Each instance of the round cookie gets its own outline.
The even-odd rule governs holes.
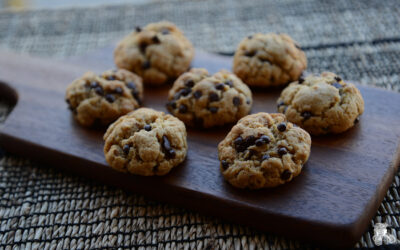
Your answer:
[[[119,117],[139,107],[143,96],[143,90],[142,81],[140,77],[126,70],[110,70],[106,71],[100,76],[92,72],[87,72],[80,78],[75,80],[67,87],[65,99],[73,113],[77,121],[82,125],[87,126],[91,126],[95,124],[106,125],[114,121]]]
[[[220,169],[225,179],[234,186],[240,188],[258,189],[277,186],[290,181],[300,173],[310,154],[311,140],[310,135],[304,130],[287,121],[283,114],[279,114],[258,113],[244,117],[233,127],[224,140],[219,143],[218,147],[219,159],[221,162]]]
[[[301,78],[297,81],[292,83],[282,91],[281,95],[277,103],[279,112],[284,113],[289,121],[298,125],[306,130],[311,134],[316,135],[320,135],[330,133],[340,133],[345,131],[354,126],[358,122],[359,116],[364,112],[364,101],[358,89],[353,84],[344,82],[340,77],[330,72],[325,72],[320,75],[311,75],[305,78]]]
[[[174,167],[181,163],[185,159],[187,152],[187,137],[185,125],[178,119],[170,115],[147,108],[142,108],[121,117],[108,128],[104,136],[105,143],[104,148],[104,153],[106,160],[110,166],[117,170],[145,176],[160,175],[165,175]]]
[[[285,34],[277,34],[273,33],[263,34],[258,33],[254,35],[249,36],[240,42],[234,56],[233,67],[233,72],[247,84],[251,86],[280,86],[296,80],[300,77],[302,73],[307,67],[307,60],[305,54],[300,48],[295,41]]]
[[[181,120],[187,125],[193,127],[202,127],[207,128],[235,122],[249,113],[252,105],[252,95],[250,89],[238,78],[233,74],[226,71],[222,70],[211,76],[209,75],[207,70],[202,68],[195,68],[180,76],[175,82],[169,93],[167,109],[175,116]]]
[[[162,22],[148,24],[143,29],[138,27],[134,32],[124,38],[117,46],[114,52],[114,59],[117,67],[126,69],[136,73],[142,77],[145,84],[160,85],[167,82],[168,80],[175,79],[189,68],[194,55],[194,49],[191,43],[177,27],[172,23],[164,21]]]

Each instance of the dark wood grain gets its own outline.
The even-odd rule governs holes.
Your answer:
[[[66,85],[89,69],[99,72],[113,66],[111,46],[84,57],[70,59],[68,64],[14,55],[6,52],[0,53],[0,89],[2,98],[18,99],[17,104],[0,131],[0,143],[3,148],[11,152],[34,158],[53,166],[109,184],[208,214],[278,234],[331,246],[351,246],[361,237],[383,198],[392,180],[399,163],[400,113],[400,95],[375,88],[359,86],[365,101],[365,112],[358,125],[343,134],[331,136],[314,137],[311,156],[302,173],[290,183],[273,189],[253,191],[235,189],[225,182],[219,172],[216,146],[229,130],[231,126],[210,130],[188,130],[189,153],[186,161],[165,177],[143,177],[120,173],[111,169],[104,160],[102,135],[104,131],[81,128],[73,119],[64,100],[64,92]],[[254,105],[252,112],[276,112],[275,103],[280,91],[256,89],[254,93]],[[232,59],[198,52],[193,66],[207,68],[213,73],[222,68],[230,69]],[[166,95],[169,86],[145,90],[145,106],[165,111]]]

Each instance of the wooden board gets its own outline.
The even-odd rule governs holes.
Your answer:
[[[311,156],[302,173],[290,183],[273,189],[253,191],[235,189],[225,182],[219,171],[217,156],[217,143],[224,138],[230,127],[202,131],[188,130],[189,150],[187,160],[165,177],[143,177],[120,173],[111,169],[104,160],[102,135],[104,131],[81,128],[73,119],[64,100],[64,92],[68,83],[89,69],[99,72],[108,68],[113,68],[112,47],[108,47],[86,56],[69,60],[69,64],[18,56],[6,52],[0,53],[0,83],[1,96],[17,101],[16,106],[2,127],[0,134],[0,144],[7,151],[34,158],[55,167],[60,168],[160,200],[274,233],[331,246],[352,246],[361,237],[385,195],[399,164],[400,112],[400,94],[369,87],[359,86],[365,101],[365,112],[357,126],[342,134],[333,136],[313,137]],[[280,91],[256,89],[254,93],[254,105],[252,112],[277,112],[275,103]],[[199,52],[192,66],[208,68],[212,72],[231,67],[231,59]],[[145,106],[165,111],[166,95],[169,86],[145,90]]]

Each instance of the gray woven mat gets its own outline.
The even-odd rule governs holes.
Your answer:
[[[347,79],[355,79],[364,84],[374,85],[400,92],[400,7],[397,0],[383,1],[300,1],[295,0],[271,1],[166,1],[137,5],[114,6],[83,9],[69,9],[53,11],[0,12],[0,47],[24,53],[61,58],[84,53],[118,39],[136,26],[164,19],[174,22],[182,28],[196,47],[215,52],[231,54],[242,37],[255,32],[286,32],[299,41],[308,55],[310,72],[332,70]],[[125,248],[141,247],[158,248],[266,248],[279,249],[313,247],[301,243],[228,223],[122,191],[48,168],[19,157],[0,152],[0,249],[16,247],[46,249],[61,248],[65,249],[102,248],[120,247]],[[398,173],[368,230],[355,247],[374,247],[373,237],[373,225],[378,222],[388,222],[390,233],[395,233],[400,240],[400,197],[398,191],[400,184]],[[10,108],[3,100],[0,104],[0,123],[4,120]]]

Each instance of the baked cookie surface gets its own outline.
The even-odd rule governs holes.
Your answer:
[[[106,71],[99,76],[92,72],[85,73],[82,77],[75,80],[67,87],[65,99],[73,113],[76,120],[83,126],[91,126],[95,124],[106,125],[114,121],[119,117],[139,107],[143,96],[143,88],[142,81],[140,77],[126,70],[110,70]]]
[[[233,72],[247,84],[251,86],[281,86],[298,79],[302,73],[307,67],[307,60],[305,54],[300,48],[294,40],[285,34],[277,34],[273,33],[263,34],[257,33],[242,40],[238,46],[234,56],[233,65]]]
[[[187,152],[187,137],[185,125],[179,119],[167,114],[147,108],[142,108],[121,117],[108,128],[104,136],[105,143],[104,148],[104,152],[105,158],[111,167],[117,170],[145,176],[160,175],[165,175],[174,167],[181,163],[185,159]]]
[[[310,154],[311,140],[310,135],[304,130],[287,121],[283,114],[279,114],[257,113],[244,117],[233,127],[224,140],[219,143],[218,150],[220,163],[220,169],[225,179],[234,186],[240,188],[258,189],[277,186],[290,181],[300,173]]]
[[[335,74],[330,72],[325,72],[320,75],[311,75],[292,83],[282,91],[281,95],[277,103],[279,112],[284,113],[289,121],[298,125],[314,135],[319,135],[331,133],[340,133],[345,131],[354,126],[358,122],[359,116],[364,112],[364,101],[359,91],[355,85],[345,82]]]
[[[167,107],[170,112],[181,120],[187,125],[193,127],[202,127],[207,128],[215,126],[221,126],[228,123],[233,123],[249,113],[252,105],[252,95],[250,89],[237,77],[228,71],[222,70],[211,76],[206,69],[200,68],[194,68],[180,76],[175,82],[169,93]]]
[[[177,27],[172,23],[164,21],[163,22],[153,23],[149,24],[143,28],[138,28],[119,42],[114,52],[114,61],[118,68],[123,68],[133,72],[141,76],[145,84],[160,85],[170,80],[174,80],[189,68],[194,55],[194,49],[191,43]]]

